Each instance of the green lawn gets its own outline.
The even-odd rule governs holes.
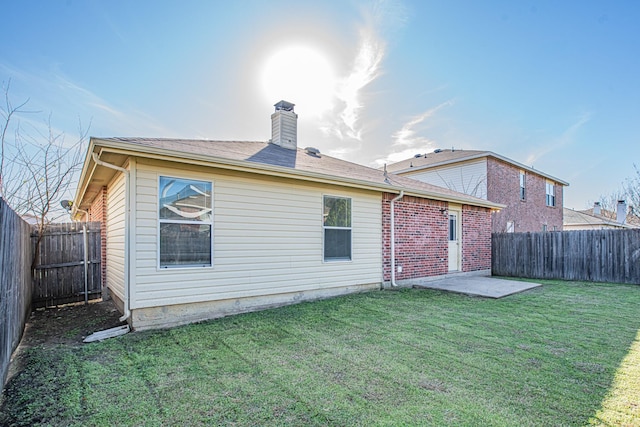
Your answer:
[[[145,425],[154,426],[177,425],[363,425],[563,426],[574,425],[640,425],[640,336],[640,286],[543,281],[544,287],[497,301],[427,290],[378,291],[243,315],[168,330],[137,333],[81,347],[31,348],[26,354],[26,369],[12,381],[0,414],[0,425]]]

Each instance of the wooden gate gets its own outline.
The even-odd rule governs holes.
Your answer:
[[[40,239],[39,250],[34,249],[38,241],[38,232],[32,233],[32,244],[37,257],[33,277],[33,290],[32,299],[33,307],[45,307],[100,298],[102,285],[101,280],[101,238],[99,222],[49,224]]]

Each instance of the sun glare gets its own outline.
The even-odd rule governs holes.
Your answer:
[[[333,68],[328,58],[318,51],[308,46],[295,45],[282,48],[274,52],[267,60],[264,65],[261,77],[263,91],[270,102],[274,103],[280,100],[285,100],[296,104],[296,111],[307,116],[320,116],[332,107],[335,90],[336,80]]]

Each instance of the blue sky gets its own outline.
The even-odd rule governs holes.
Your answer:
[[[51,112],[54,127],[76,137],[79,118],[93,136],[146,136],[268,141],[273,104],[283,98],[295,104],[299,119],[299,146],[315,146],[325,153],[373,167],[439,148],[490,150],[570,182],[565,192],[565,207],[580,208],[618,188],[640,162],[640,4],[635,1],[364,1],[101,1],[5,1],[0,29],[0,80],[11,81],[11,96],[15,104],[29,98],[29,108],[42,113],[21,116],[21,122],[43,122]]]

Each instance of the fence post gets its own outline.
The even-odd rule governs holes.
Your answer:
[[[84,289],[85,305],[89,304],[88,303],[88,241],[87,226],[86,222],[83,222],[83,243],[84,265]]]

